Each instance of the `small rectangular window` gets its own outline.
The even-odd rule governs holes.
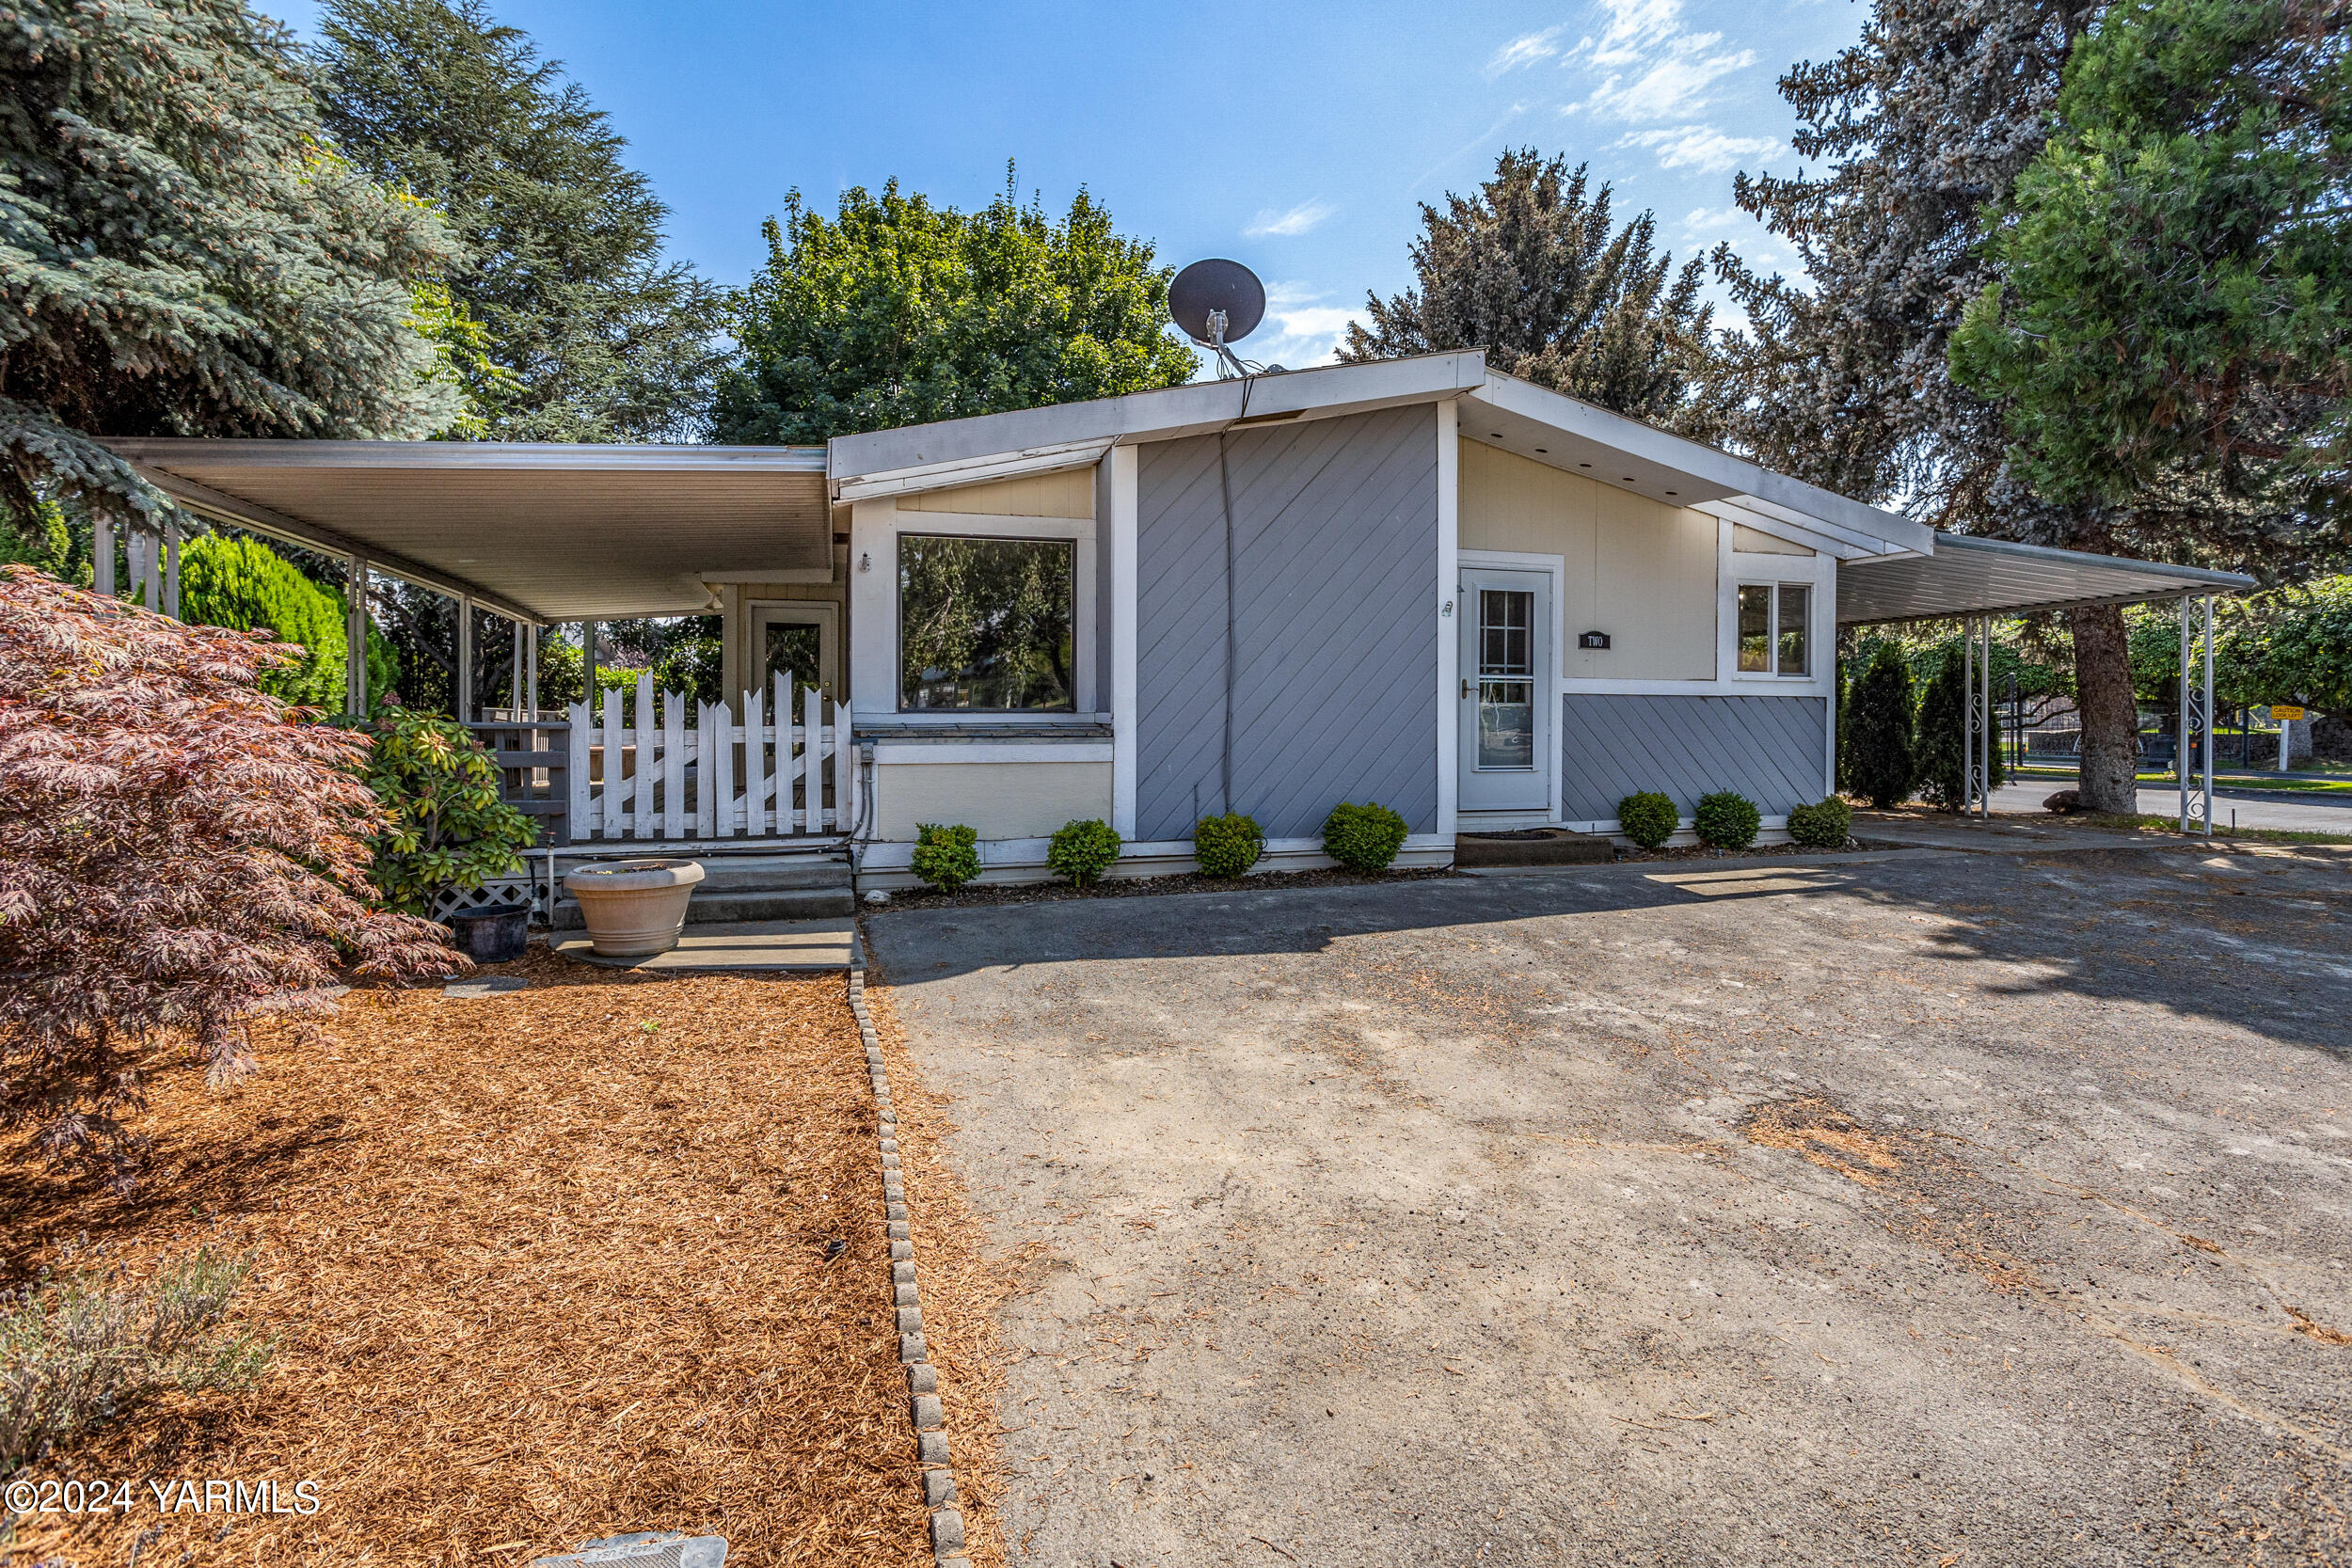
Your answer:
[[[1744,673],[1770,673],[1772,668],[1772,589],[1768,585],[1741,585],[1738,591],[1738,669]]]
[[[1778,587],[1777,624],[1777,674],[1801,676],[1809,673],[1808,660],[1809,589],[1807,585],[1783,583]]]
[[[900,705],[902,710],[1072,711],[1073,703],[1074,545],[1072,541],[901,534],[898,540]]]

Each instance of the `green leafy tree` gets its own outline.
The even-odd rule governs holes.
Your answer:
[[[2233,700],[2249,704],[2292,703],[2316,707],[2340,719],[2352,714],[2352,577],[2339,576],[2267,596],[2247,607],[2217,641],[2225,655],[2235,649],[2236,657],[2229,660],[2240,673]]]
[[[445,214],[468,257],[447,278],[451,293],[487,338],[486,361],[507,374],[468,370],[490,437],[515,440],[612,441],[686,439],[699,429],[717,366],[725,292],[661,255],[666,211],[644,176],[622,162],[627,144],[557,62],[542,59],[525,33],[495,23],[481,0],[327,0],[317,43],[326,128],[339,150],[370,174],[430,200]]]
[[[1198,362],[1164,325],[1168,269],[1154,266],[1152,245],[1116,232],[1109,213],[1082,189],[1061,219],[1050,219],[1040,203],[1019,204],[1009,176],[1007,189],[984,209],[967,214],[886,184],[878,197],[852,186],[829,219],[790,194],[782,218],[767,222],[770,259],[746,290],[737,328],[742,361],[720,379],[713,439],[746,444],[816,443],[838,435],[1172,387],[1191,378]]]
[[[8,85],[0,122],[0,505],[22,523],[59,499],[115,514],[160,517],[167,504],[100,443],[106,436],[157,435],[410,437],[446,427],[460,412],[454,388],[433,375],[433,349],[415,327],[413,287],[447,267],[453,243],[433,212],[397,198],[324,150],[310,73],[289,32],[233,0],[29,0],[0,9],[0,71]]]
[[[2352,549],[2352,512],[2345,509],[2345,395],[2352,345],[2352,242],[2339,196],[2352,165],[2352,104],[2342,8],[2239,0],[2147,0],[2110,8],[2072,51],[2047,143],[1987,215],[1982,247],[1996,275],[1978,293],[1950,346],[1951,375],[2000,407],[2007,465],[2042,496],[2098,519],[2071,541],[2088,547],[2239,569],[2277,582],[2340,563]],[[2084,719],[2086,804],[2110,805],[2132,711],[2132,637],[2117,660],[2114,611],[2075,614],[2078,677]]]
[[[2207,558],[2291,569],[2343,547],[2347,373],[2352,372],[2352,238],[2338,198],[2352,164],[2352,63],[2345,47],[2348,20],[2339,7],[2227,0],[2147,0],[2114,7],[2074,48],[2057,107],[2058,130],[1993,215],[1985,247],[2000,275],[1973,301],[1951,350],[1954,375],[2002,404],[2011,462],[2043,495],[2137,509],[2178,489],[2184,470],[2207,477],[2230,493],[2271,500],[2196,520],[2178,543]],[[2306,526],[2281,534],[2272,519],[2286,500]]]
[[[1850,690],[1846,726],[1841,736],[1847,785],[1868,799],[1878,810],[1893,809],[1908,800],[1919,778],[1915,752],[1914,687],[1910,669],[1897,643],[1880,642]]]
[[[531,820],[500,799],[498,768],[471,733],[453,721],[389,707],[366,726],[373,743],[364,764],[364,780],[388,815],[389,823],[371,840],[374,857],[369,876],[389,907],[412,915],[427,915],[434,895],[444,888],[477,889],[489,877],[507,875],[522,868],[518,851],[531,847],[536,836]]]
[[[1422,232],[1409,248],[1418,286],[1387,299],[1367,296],[1370,325],[1351,322],[1338,357],[1349,364],[1446,350],[1483,348],[1493,368],[1650,422],[1697,432],[1703,410],[1690,396],[1708,354],[1711,308],[1701,300],[1702,266],[1695,259],[1676,271],[1670,253],[1654,252],[1655,218],[1647,212],[1616,228],[1610,184],[1589,191],[1587,165],[1569,169],[1564,157],[1542,158],[1531,148],[1504,150],[1492,176],[1470,197],[1448,194],[1445,212],[1422,203]]]

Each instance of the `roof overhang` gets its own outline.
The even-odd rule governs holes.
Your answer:
[[[712,608],[709,581],[831,575],[832,546],[823,449],[433,442],[371,442],[157,438],[114,440],[107,445],[190,513],[340,555],[362,557],[380,569],[526,621],[697,613]]]
[[[2091,554],[1937,531],[1932,539],[1932,553],[1842,564],[1837,577],[1838,624],[1848,626],[1983,615],[2015,615],[2093,605],[2125,605],[2242,592],[2258,586],[2253,578],[2238,574]]]
[[[1464,436],[1536,462],[1671,505],[1700,510],[1845,560],[1932,549],[1932,531],[1924,524],[1767,469],[1745,460],[1515,377],[1490,371],[1484,385],[1467,395],[1459,427]]]
[[[1472,351],[1195,383],[1163,390],[1034,408],[833,438],[829,448],[834,499],[852,501],[1092,465],[1113,446],[1334,417],[1458,397],[1487,379],[1482,353]]]

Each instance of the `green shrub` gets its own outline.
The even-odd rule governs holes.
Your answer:
[[[1324,853],[1348,869],[1367,873],[1385,869],[1392,863],[1407,836],[1407,825],[1399,814],[1374,801],[1359,805],[1344,802],[1334,807],[1323,827]]]
[[[1654,850],[1664,845],[1679,826],[1679,814],[1670,797],[1659,792],[1641,792],[1622,799],[1619,808],[1619,830],[1642,848]]]
[[[1244,875],[1263,855],[1265,838],[1260,825],[1250,816],[1239,813],[1201,818],[1195,828],[1195,859],[1204,875],[1235,878]]]
[[[1873,806],[1883,811],[1901,805],[1910,796],[1917,782],[1913,683],[1909,666],[1897,643],[1882,642],[1851,689],[1842,743],[1845,759],[1844,776],[1852,789],[1869,799]]]
[[[715,705],[723,700],[723,643],[718,636],[677,640],[651,666],[657,691],[678,693],[696,705]],[[772,700],[772,687],[762,694],[764,700]],[[793,701],[800,701],[796,690]]]
[[[1048,868],[1068,878],[1073,885],[1082,888],[1092,884],[1119,859],[1122,840],[1108,824],[1101,819],[1071,820],[1052,835],[1047,855]]]
[[[488,879],[521,869],[520,850],[531,847],[537,836],[530,819],[500,799],[500,770],[470,731],[452,721],[388,706],[363,727],[373,742],[363,768],[364,782],[389,814],[390,825],[370,842],[374,856],[369,876],[389,907],[410,914],[426,915],[436,894],[445,888],[477,889]]]
[[[44,1277],[22,1292],[0,1296],[0,1479],[165,1389],[240,1391],[255,1386],[274,1354],[275,1342],[251,1329],[227,1323],[230,1305],[250,1271],[253,1259],[199,1248],[189,1256],[163,1258],[146,1284],[127,1286],[91,1269],[62,1279]]]
[[[920,824],[911,869],[927,884],[949,892],[977,877],[980,867],[977,848],[977,830],[965,825]]]
[[[1817,803],[1796,807],[1788,814],[1788,830],[1792,841],[1801,846],[1841,849],[1851,838],[1852,808],[1839,797],[1832,796]]]
[[[1716,791],[1701,797],[1693,811],[1693,829],[1700,841],[1714,847],[1731,849],[1743,848],[1753,843],[1760,828],[1760,816],[1756,807],[1745,798],[1732,791]]]
[[[181,617],[186,624],[263,631],[304,649],[300,662],[270,670],[260,678],[262,689],[288,702],[338,713],[346,706],[345,676],[347,632],[342,594],[320,588],[291,562],[260,541],[249,537],[203,534],[185,540],[181,548]],[[397,668],[388,644],[380,653],[393,667],[379,672],[375,664],[380,634],[371,639],[371,686],[382,690]]]

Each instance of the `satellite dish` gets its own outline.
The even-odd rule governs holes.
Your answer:
[[[1251,270],[1231,260],[1211,259],[1195,261],[1181,270],[1169,287],[1168,309],[1174,323],[1197,342],[1212,348],[1246,338],[1263,320],[1265,305],[1264,290]]]
[[[1228,345],[1248,336],[1263,322],[1265,307],[1264,288],[1248,267],[1226,259],[1207,259],[1186,265],[1171,282],[1168,296],[1168,309],[1173,322],[1196,342],[1210,349],[1217,358],[1220,377],[1252,375],[1282,368],[1263,366],[1238,358]]]

